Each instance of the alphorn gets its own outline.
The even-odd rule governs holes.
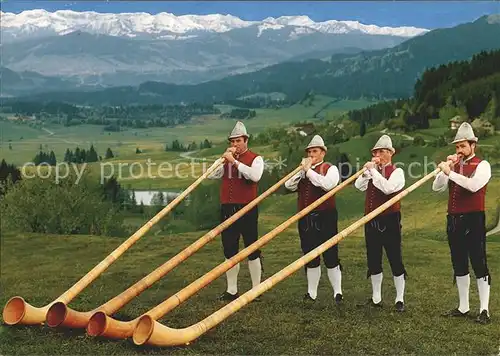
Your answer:
[[[150,230],[152,226],[158,222],[176,206],[209,175],[219,167],[225,161],[221,156],[213,165],[184,191],[126,240],[77,282],[65,292],[52,302],[42,307],[35,307],[28,303],[21,296],[15,296],[8,300],[3,310],[3,320],[8,325],[14,325],[18,324],[25,325],[33,325],[42,324],[46,321],[47,313],[50,307],[56,303],[62,304],[66,305],[91,283],[136,242]]]
[[[63,303],[59,302],[52,305],[47,314],[47,325],[53,327],[86,328],[92,316],[97,312],[101,312],[107,315],[112,315],[144,291],[201,248],[212,240],[236,221],[275,191],[290,178],[302,169],[302,165],[298,167],[241,209],[232,216],[207,233],[156,269],[123,292],[97,308],[91,311],[85,312],[79,312],[72,309]]]
[[[291,275],[312,260],[336,244],[348,235],[381,213],[415,189],[437,174],[441,170],[438,168],[407,188],[376,209],[331,238],[313,250],[270,277],[225,306],[198,323],[183,329],[176,329],[170,328],[161,324],[154,319],[152,315],[145,315],[141,316],[133,334],[133,342],[137,345],[166,346],[187,345],[200,336],[220,323],[260,295]]]
[[[310,205],[291,217],[268,233],[266,234],[231,258],[222,263],[183,289],[152,309],[133,320],[127,322],[119,321],[108,316],[104,313],[98,312],[91,319],[87,328],[87,333],[92,336],[98,336],[116,339],[132,337],[135,328],[141,317],[147,315],[153,320],[157,320],[167,313],[174,309],[201,289],[213,281],[242,260],[247,257],[254,251],[266,244],[293,223],[297,221],[357,178],[365,170],[361,170],[325,194]]]

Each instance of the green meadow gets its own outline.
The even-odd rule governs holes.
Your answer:
[[[470,300],[472,318],[446,319],[440,316],[442,312],[456,306],[458,298],[453,276],[445,229],[447,194],[431,192],[431,179],[402,200],[403,258],[408,274],[405,297],[407,310],[401,314],[394,311],[395,291],[388,263],[384,257],[383,308],[379,310],[357,307],[371,295],[370,281],[366,277],[366,262],[364,238],[362,226],[339,243],[343,275],[344,305],[337,308],[324,266],[317,302],[304,305],[302,298],[308,286],[302,268],[262,295],[261,300],[250,303],[187,346],[166,348],[136,347],[131,340],[111,340],[88,337],[84,330],[53,329],[46,326],[0,326],[0,355],[47,354],[181,355],[228,354],[306,354],[463,355],[497,355],[500,349],[500,286],[495,281],[500,274],[500,234],[488,236],[487,255],[492,279],[490,305],[492,324],[479,326],[473,319],[479,308],[476,284],[472,273]],[[225,138],[234,125],[234,120],[223,120],[213,117],[201,117],[187,125],[170,129],[131,130],[117,133],[104,133],[99,126],[66,127],[56,126],[45,127],[54,134],[2,121],[2,157],[19,164],[32,159],[40,144],[54,150],[59,160],[67,148],[94,146],[101,156],[109,146],[117,157],[91,165],[102,165],[118,174],[121,185],[137,189],[181,190],[190,185],[225,149]],[[19,295],[35,306],[42,306],[55,299],[126,239],[114,236],[59,235],[2,231],[1,250],[2,291],[0,301],[2,307],[11,296]],[[69,304],[74,310],[91,311],[120,293],[203,235],[206,231],[195,231],[187,224],[163,230],[153,228]],[[223,262],[221,242],[217,237],[117,312],[114,316],[121,320],[130,320],[146,312]],[[225,289],[225,276],[222,275],[158,321],[173,328],[183,328],[198,322],[224,306],[217,298]],[[362,103],[330,103],[329,98],[321,98],[311,107],[300,107],[278,110],[262,110],[246,125],[250,133],[257,133],[267,127],[279,127],[310,119],[321,109],[342,111]],[[263,247],[264,280],[301,257],[297,225],[293,224]],[[406,187],[434,169],[434,164],[455,150],[451,145],[439,148],[414,146],[409,142],[393,159],[402,164],[419,163],[413,171],[415,177],[407,177]],[[259,236],[263,235],[296,213],[296,195],[288,194],[268,197],[259,207]],[[336,194],[340,231],[363,217],[364,195],[351,185]],[[370,156],[369,151],[381,133],[376,130],[334,146],[347,154],[352,164],[361,167]],[[490,229],[498,223],[497,208],[500,203],[500,176],[497,162],[492,162],[494,171],[487,193],[487,224]],[[184,156],[164,150],[165,143],[178,139],[185,143],[202,141],[206,138],[213,141],[216,146]],[[182,177],[152,178],[146,173],[149,165],[154,176],[160,176],[159,167],[164,161],[176,166]],[[246,261],[242,261],[239,280],[240,294],[252,287]],[[267,157],[276,157],[278,153],[270,146],[254,146],[253,150]],[[147,222],[136,215],[130,215],[126,221],[137,229]],[[439,126],[418,132],[430,139],[441,132]],[[494,145],[497,136],[481,141],[481,145]],[[205,159],[205,165],[190,158]],[[406,139],[401,135],[391,135],[395,138]],[[135,154],[136,146],[143,151]]]
[[[362,227],[339,243],[343,275],[344,306],[336,308],[325,270],[321,279],[318,300],[312,305],[303,304],[302,297],[307,287],[304,272],[300,270],[264,294],[260,302],[250,303],[188,346],[168,348],[138,347],[129,340],[92,339],[81,330],[52,329],[46,326],[0,326],[0,350],[2,354],[115,354],[126,355],[149,354],[257,354],[466,354],[495,355],[500,345],[498,317],[500,287],[492,282],[490,306],[492,323],[484,326],[476,324],[472,319],[451,320],[440,317],[441,312],[456,305],[457,293],[452,281],[452,272],[445,232],[446,195],[432,193],[428,182],[406,197],[402,203],[403,219],[403,256],[408,275],[405,298],[407,309],[405,313],[396,313],[393,308],[395,293],[388,265],[384,258],[383,310],[360,309],[356,305],[371,295],[370,283],[366,276],[365,250]],[[3,290],[0,301],[3,306],[10,296],[20,295],[35,306],[42,306],[56,298],[122,242],[122,238],[12,233],[7,232],[2,237],[1,265]],[[204,231],[170,234],[148,234],[133,246],[106,271],[69,304],[78,311],[92,310],[127,288],[201,236]],[[115,316],[122,320],[130,320],[149,310],[209,271],[223,261],[220,239],[216,238],[120,310]],[[216,298],[225,289],[225,277],[221,276],[160,320],[163,324],[176,328],[186,327],[203,319],[223,306]],[[264,280],[301,256],[296,224],[292,225],[263,248],[264,264]],[[261,209],[259,230],[261,236],[295,213],[295,195],[286,195],[267,199]],[[363,210],[363,195],[350,186],[338,193],[339,229],[345,228],[360,218]],[[495,256],[500,252],[500,235],[488,237],[487,254],[493,281],[500,270],[500,262]],[[494,224],[500,181],[497,176],[491,183],[487,201],[488,225]],[[251,285],[246,262],[242,262],[239,281],[239,292],[247,291]],[[471,311],[474,316],[479,308],[476,286],[472,277],[471,288]]]

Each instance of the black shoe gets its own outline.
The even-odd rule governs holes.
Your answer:
[[[444,317],[467,317],[469,313],[469,311],[463,313],[457,308],[444,312],[442,315]]]
[[[366,307],[377,308],[381,309],[382,307],[382,302],[376,303],[374,303],[372,298],[369,298],[366,302],[359,304],[357,304],[357,307]]]
[[[343,295],[339,293],[335,295],[335,302],[337,306],[338,306],[342,305],[343,299]]]
[[[309,303],[315,302],[315,299],[312,298],[309,293],[306,293],[303,298],[303,301],[306,302],[311,302]]]
[[[233,295],[226,291],[221,295],[218,298],[219,300],[224,301],[232,301],[238,298],[239,296],[239,294],[237,293]]]
[[[488,316],[488,312],[486,310],[482,310],[480,314],[477,316],[476,321],[477,323],[484,324],[489,324],[491,320],[489,314]]]
[[[399,301],[395,304],[395,308],[397,312],[404,312],[405,310],[405,306],[403,302]]]

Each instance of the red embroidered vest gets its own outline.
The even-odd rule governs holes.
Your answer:
[[[400,191],[387,195],[374,186],[372,180],[370,180],[366,191],[365,206],[365,215],[371,212],[388,201],[400,192]],[[385,177],[383,178],[389,179],[391,175],[397,167],[391,164],[389,164],[378,171]],[[400,211],[400,202],[398,201],[382,212],[380,215],[385,215],[396,212]]]
[[[473,212],[484,211],[485,209],[485,199],[487,184],[478,191],[474,193],[449,180],[449,189],[448,212],[450,214],[456,214]],[[460,162],[455,164],[452,169],[453,171],[470,178],[476,170],[477,166],[482,160],[475,156],[468,161],[461,164]]]
[[[224,165],[224,170],[220,192],[220,200],[221,204],[247,204],[256,198],[258,194],[258,187],[257,183],[246,179],[244,177],[235,166],[226,162]],[[248,166],[251,166],[253,161],[258,155],[249,150],[235,158],[240,162]]]
[[[298,207],[299,211],[310,205],[315,201],[328,192],[319,187],[314,186],[309,179],[306,177],[299,181],[298,188]],[[332,196],[320,205],[313,210],[315,211],[330,210],[335,208],[335,196]],[[324,176],[327,172],[331,165],[324,162],[313,169],[315,172]]]

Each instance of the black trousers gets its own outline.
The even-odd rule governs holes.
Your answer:
[[[381,273],[383,271],[382,264],[382,251],[384,248],[392,271],[393,276],[399,276],[406,273],[404,265],[402,261],[401,216],[400,212],[390,213],[391,214],[377,216],[365,225],[365,238],[368,268],[367,277]]]
[[[476,278],[484,278],[489,277],[486,255],[486,237],[485,216],[485,212],[473,212],[462,214],[453,214],[447,216],[447,231],[448,239],[451,255],[451,260],[455,276],[464,276],[469,274],[469,258]]]
[[[225,257],[229,259],[239,252],[239,242],[240,236],[243,236],[244,245],[247,247],[258,240],[258,206],[255,206],[226,229],[222,233],[222,243]],[[221,222],[226,220],[244,207],[244,204],[222,204],[221,207],[220,214]],[[254,260],[260,257],[261,251],[258,249],[250,254],[248,257],[249,260]]]
[[[338,233],[338,214],[336,209],[331,210],[319,211],[313,211],[299,220],[298,225],[299,234],[302,250],[304,255],[308,253]],[[340,264],[338,253],[338,243],[324,252],[322,255],[324,262],[327,268],[334,268]],[[314,268],[320,266],[320,255],[313,260],[306,264],[306,268]]]

